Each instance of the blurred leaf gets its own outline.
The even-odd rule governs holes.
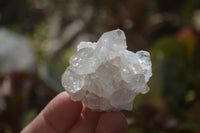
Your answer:
[[[48,86],[54,90],[54,91],[59,92],[63,91],[64,90],[61,84],[61,77],[63,73],[69,64],[69,60],[73,53],[71,50],[67,50],[65,54],[61,57],[61,59],[56,60],[48,62],[47,63],[47,64],[42,67],[41,66],[40,72],[41,76]]]
[[[23,113],[21,121],[21,127],[24,128],[26,126],[37,116],[38,113],[39,112],[34,109],[31,109],[29,110],[28,111]]]
[[[160,78],[158,77],[163,77],[162,81],[164,85],[162,89],[163,95],[167,96],[174,99],[174,101],[179,102],[183,102],[184,98],[186,94],[188,84],[187,77],[187,72],[189,68],[189,62],[188,51],[186,48],[186,46],[181,43],[173,37],[168,36],[170,37],[165,37],[161,38],[157,41],[155,43],[151,50],[153,66],[154,76]],[[162,75],[157,76],[156,74],[160,74],[157,71],[160,69],[162,69]]]
[[[176,56],[173,56],[165,62],[164,67],[164,79],[165,85],[163,89],[163,94],[169,97],[174,99],[174,101],[179,103],[184,101],[184,98],[186,94],[188,85],[187,76],[187,72],[188,68],[187,63],[186,61]]]
[[[189,90],[185,96],[185,101],[189,103],[189,102],[194,101],[196,97],[196,92],[195,94],[194,90]]]
[[[154,63],[156,63],[161,60],[164,61],[170,58],[175,55],[177,55],[182,58],[187,58],[188,56],[187,50],[185,46],[177,40],[176,39],[175,37],[171,36],[165,36],[160,38],[156,41],[151,49],[151,55],[153,64]]]
[[[45,64],[46,60],[46,52],[48,47],[47,46],[48,42],[47,41],[48,28],[46,23],[42,23],[36,27],[35,30],[34,34],[29,38],[31,42],[31,44],[34,49],[34,51],[36,55],[37,61],[37,65],[40,66],[44,64]]]
[[[200,1],[196,0],[185,0],[185,1],[182,6],[181,13],[183,16],[187,18],[192,16],[192,14],[197,7],[198,6],[198,2]]]
[[[184,27],[177,33],[176,37],[178,41],[179,40],[184,46],[185,44],[185,46],[190,57],[191,58],[193,58],[194,53],[196,46],[197,48],[198,40],[198,36],[195,32],[192,27]]]

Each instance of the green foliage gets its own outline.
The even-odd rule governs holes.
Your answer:
[[[185,0],[185,1],[182,6],[181,13],[186,19],[190,18],[192,13],[193,13],[198,6],[198,2],[200,1],[196,0]]]
[[[48,42],[47,40],[48,28],[46,24],[44,23],[43,23],[39,25],[35,28],[35,31],[33,35],[29,37],[30,41],[32,45],[33,50],[34,49],[36,56],[37,65],[42,66],[44,63],[45,65],[46,58],[46,54],[47,50],[46,52]]]
[[[38,113],[39,112],[34,109],[31,109],[26,112],[24,112],[24,113],[21,120],[21,128],[23,128],[27,125],[37,116]]]
[[[188,74],[188,70],[190,69],[191,62],[189,59],[189,54],[188,50],[184,44],[172,37],[165,37],[161,38],[157,41],[155,43],[151,50],[152,56],[152,60],[153,64],[158,66],[159,67],[162,67],[163,84],[164,83],[162,90],[162,94],[171,98],[178,103],[182,103],[184,102],[184,98],[187,93],[188,88],[189,84],[187,78]],[[157,65],[161,62],[160,66]],[[152,71],[156,71],[155,69]]]

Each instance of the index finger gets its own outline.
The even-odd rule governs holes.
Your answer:
[[[82,110],[82,103],[80,102],[74,102],[70,99],[69,95],[65,92],[62,92],[54,98],[36,118],[26,127],[22,131],[22,133],[42,133],[46,132],[51,133],[59,133],[64,132],[70,129],[75,122],[76,122],[79,117]]]

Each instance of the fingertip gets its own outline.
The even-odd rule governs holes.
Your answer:
[[[43,114],[46,120],[50,122],[49,123],[56,128],[58,128],[58,130],[62,132],[66,130],[69,130],[75,122],[76,122],[80,115],[82,110],[82,104],[80,101],[76,102],[72,101],[68,93],[64,92],[63,92],[59,94],[48,104],[48,106],[43,110]]]
[[[80,102],[75,102],[71,100],[69,95],[65,92],[61,92],[63,93],[58,94],[45,108],[22,132],[25,133],[33,133],[35,132],[40,133],[47,132],[51,133],[64,132],[70,129],[76,122],[80,116],[82,109],[82,103]]]
[[[81,111],[82,111],[83,106],[81,101],[72,101],[69,94],[68,93],[64,91],[65,92],[62,92],[55,97],[50,103],[50,104],[53,103],[52,105],[57,105],[58,106],[59,104],[64,106],[59,106],[60,107],[68,108],[68,104],[72,105],[69,107],[72,107],[76,109],[74,110]]]
[[[120,112],[106,112],[104,113],[100,116],[96,131],[96,133],[126,133],[127,131],[127,121],[124,115]]]
[[[94,133],[96,129],[100,115],[101,115],[101,112],[99,112],[93,111],[87,107],[83,104],[83,109],[80,117],[76,124],[72,127],[68,133]]]

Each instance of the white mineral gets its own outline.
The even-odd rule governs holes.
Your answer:
[[[127,50],[126,40],[125,35],[123,31],[119,29],[104,33],[97,42],[93,43],[89,42],[82,42],[78,45],[76,54],[71,57],[70,61],[70,65],[65,71],[62,77],[62,85],[70,95],[72,100],[77,101],[82,100],[84,104],[88,107],[93,110],[105,111],[120,110],[132,110],[133,101],[136,95],[139,93],[145,94],[149,91],[149,87],[147,85],[148,80],[152,75],[151,63],[150,54],[146,51],[141,50],[135,53]]]

